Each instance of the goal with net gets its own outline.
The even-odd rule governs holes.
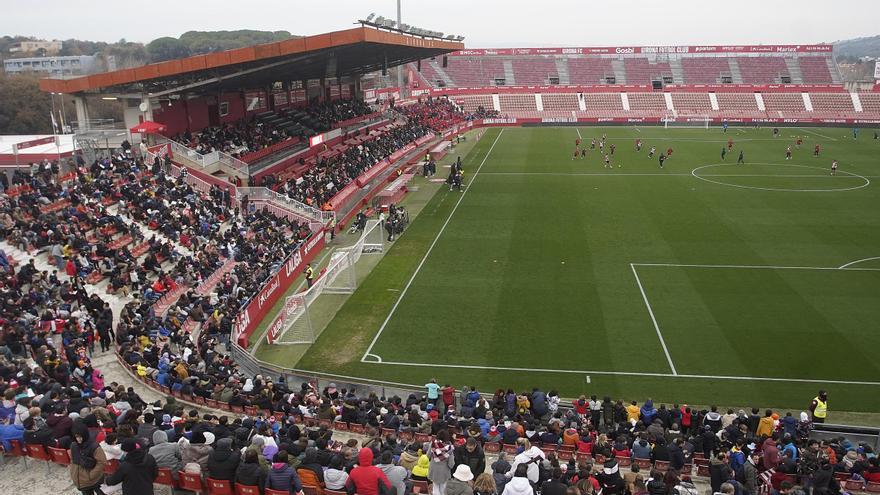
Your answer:
[[[677,116],[673,114],[665,114],[661,121],[664,125],[664,128],[700,128],[709,129],[711,122],[711,118],[707,116],[689,116],[687,117]]]
[[[357,278],[356,265],[363,254],[383,253],[385,246],[383,231],[384,215],[378,219],[368,220],[362,234],[354,245],[338,250],[331,255],[330,262],[315,280],[312,286],[306,290],[287,297],[282,308],[268,327],[266,335],[268,344],[311,344],[318,338],[320,331],[314,324],[313,312],[321,295],[350,294],[354,292],[357,286]]]

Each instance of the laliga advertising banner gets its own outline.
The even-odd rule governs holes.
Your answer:
[[[240,346],[247,349],[250,336],[269,311],[286,291],[308,263],[323,249],[325,240],[324,230],[315,233],[309,241],[301,246],[299,250],[290,255],[276,274],[272,276],[259,292],[239,314],[234,329],[234,337]]]

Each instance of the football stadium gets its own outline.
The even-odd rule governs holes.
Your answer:
[[[877,37],[833,42],[839,25],[830,19],[827,34],[790,22],[795,38],[751,28],[741,35],[634,36],[634,45],[604,31],[561,35],[548,26],[514,19],[505,31],[451,17],[438,5],[365,2],[352,12],[322,12],[302,37],[285,31],[198,31],[142,42],[99,43],[6,35],[0,84],[0,288],[4,301],[0,323],[0,486],[32,493],[86,494],[329,495],[830,495],[880,492],[880,79],[880,51],[853,52]],[[143,26],[147,37],[190,25],[178,18],[168,26]],[[225,18],[225,28],[252,21]]]

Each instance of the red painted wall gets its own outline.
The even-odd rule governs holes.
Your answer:
[[[225,93],[219,98],[219,102],[228,102],[228,115],[220,117],[220,122],[223,123],[233,122],[241,119],[244,115],[244,102],[242,94],[238,92],[233,93]]]

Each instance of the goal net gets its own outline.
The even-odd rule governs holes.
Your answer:
[[[286,298],[283,306],[269,326],[266,335],[268,344],[311,344],[319,337],[322,326],[316,325],[313,312],[317,309],[327,312],[330,308],[320,308],[320,295],[344,295],[353,293],[357,287],[357,276],[356,265],[363,254],[380,253],[384,251],[385,244],[382,228],[384,215],[377,220],[369,220],[362,234],[354,245],[337,251],[333,253],[327,266],[314,281],[312,287]]]
[[[666,114],[662,119],[665,128],[700,128],[709,129],[711,122],[711,118],[707,116],[694,116],[684,117],[671,114]]]

